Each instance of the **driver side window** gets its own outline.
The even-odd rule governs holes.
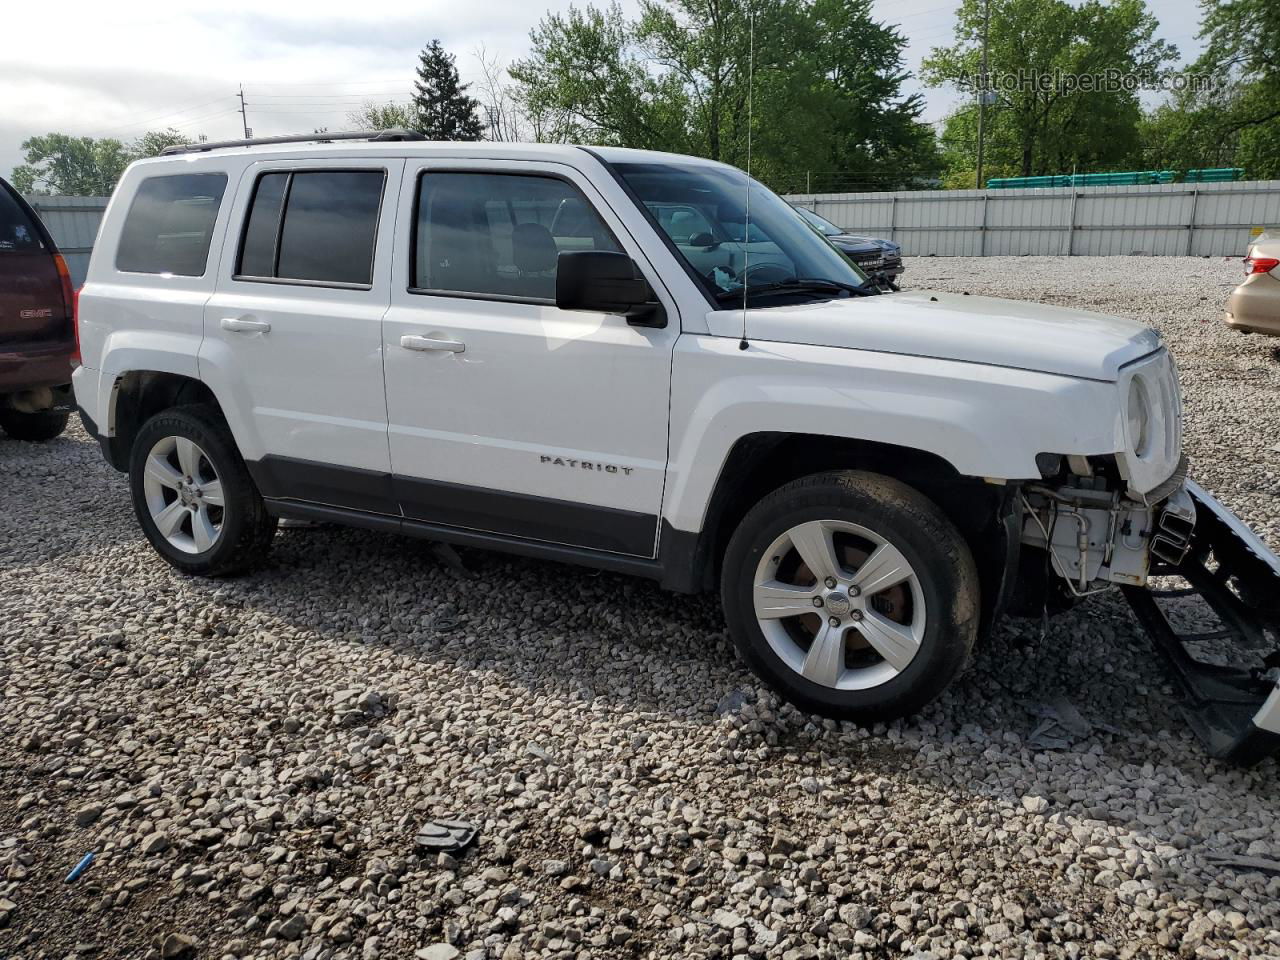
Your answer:
[[[584,195],[571,183],[551,176],[495,173],[429,172],[420,175],[415,220],[412,291],[467,295],[538,302],[555,302],[557,258],[561,252],[584,251],[621,252],[621,247]]]

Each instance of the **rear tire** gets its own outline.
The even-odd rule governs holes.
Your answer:
[[[16,440],[35,442],[42,442],[54,439],[65,431],[69,418],[69,411],[40,411],[32,413],[26,413],[8,409],[0,410],[0,427],[7,435]]]
[[[129,479],[133,504],[142,529],[157,552],[176,568],[191,575],[224,576],[246,572],[260,565],[268,555],[278,522],[269,514],[226,425],[216,409],[204,404],[172,408],[155,415],[142,426],[134,441],[130,458]]]
[[[967,665],[977,636],[980,609],[977,567],[961,534],[937,506],[913,488],[889,477],[860,471],[834,471],[801,478],[774,491],[748,512],[731,538],[722,568],[722,602],[736,647],[747,664],[783,697],[810,712],[867,724],[913,714],[937,697]]]

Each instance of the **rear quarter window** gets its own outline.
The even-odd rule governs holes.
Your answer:
[[[197,277],[205,274],[215,224],[227,183],[226,175],[219,173],[152,176],[139,184],[124,223],[116,257],[116,269],[124,272]]]
[[[242,235],[236,280],[263,280],[365,288],[371,286],[376,237],[386,177],[384,169],[316,170],[265,173],[259,177]]]
[[[24,210],[4,186],[0,184],[0,252],[19,252],[28,253],[39,252],[45,249],[38,229]]]

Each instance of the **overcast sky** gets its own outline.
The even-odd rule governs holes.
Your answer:
[[[169,127],[218,140],[242,135],[237,91],[243,83],[252,133],[260,136],[347,126],[346,114],[365,100],[407,99],[418,49],[435,36],[456,56],[464,79],[476,79],[479,48],[508,61],[526,53],[529,31],[545,11],[567,9],[571,0],[479,0],[382,0],[361,6],[345,0],[278,0],[268,6],[255,0],[163,0],[63,0],[57,3],[7,3],[0,60],[0,173],[5,177],[21,159],[20,143],[29,136],[54,131],[131,140],[147,130]],[[950,41],[956,3],[939,0],[875,0],[875,11],[883,22],[898,24],[909,41],[907,66],[914,71],[932,46]],[[1149,4],[1159,15],[1163,34],[1190,61],[1198,50],[1196,0],[1164,0]],[[926,90],[928,121],[940,120],[956,100],[953,90]],[[639,0],[622,0],[625,10],[634,10]]]

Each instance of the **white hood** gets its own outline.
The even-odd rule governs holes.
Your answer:
[[[944,293],[907,292],[749,310],[747,327],[748,339],[821,345],[971,362],[1098,380],[1116,381],[1120,367],[1159,348],[1159,334],[1135,321],[1062,307],[995,298]]]

